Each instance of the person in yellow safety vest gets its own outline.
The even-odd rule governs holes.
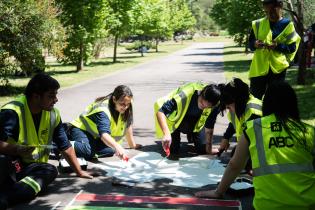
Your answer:
[[[315,209],[315,128],[302,122],[299,116],[297,97],[292,87],[287,82],[278,82],[270,85],[267,90],[263,100],[263,111],[264,117],[247,122],[247,126],[238,144],[237,148],[233,157],[229,163],[225,171],[222,179],[216,190],[198,192],[194,195],[200,197],[217,198],[222,197],[242,169],[250,155],[253,168],[253,182],[255,193],[253,205],[256,210],[308,210]]]
[[[57,91],[60,86],[58,81],[46,74],[41,73],[34,76],[29,82],[25,90],[25,94],[10,102],[1,107],[0,112],[0,182],[1,189],[0,196],[0,210],[5,209],[10,205],[34,199],[38,193],[46,189],[49,184],[55,179],[58,173],[56,167],[51,164],[47,163],[53,141],[72,167],[79,177],[88,178],[93,178],[86,172],[81,170],[74,151],[67,137],[58,111],[54,106],[57,101]]]
[[[220,153],[227,150],[229,147],[229,142],[233,135],[236,134],[236,140],[238,141],[242,134],[245,125],[247,121],[258,118],[262,116],[262,101],[254,97],[250,94],[248,85],[239,78],[234,78],[227,84],[226,84],[222,90],[221,95],[220,104],[222,112],[226,109],[229,110],[228,114],[228,118],[230,122],[223,136],[219,149]],[[248,164],[246,168],[249,169],[252,167]],[[231,155],[233,155],[235,148],[233,148]]]
[[[265,92],[268,85],[269,85],[274,81],[285,81],[286,70],[293,60],[298,48],[300,41],[300,36],[296,33],[293,22],[286,18],[282,17],[282,12],[283,4],[282,0],[263,0],[263,8],[266,13],[266,17],[256,20],[252,22],[252,30],[249,39],[249,46],[252,51],[254,51],[254,55],[250,66],[249,75],[251,92],[255,98],[261,99]]]
[[[93,103],[89,105],[83,113],[77,118],[71,122],[70,136],[76,152],[77,156],[87,159],[112,156],[116,153],[117,156],[123,159],[127,158],[126,152],[121,145],[125,136],[130,148],[136,149],[140,149],[143,145],[136,144],[133,135],[132,123],[133,119],[133,114],[132,103],[133,95],[129,87],[122,85],[118,85],[112,93],[106,96],[97,98]]]
[[[154,105],[156,135],[158,138],[162,138],[162,144],[163,148],[167,153],[167,149],[170,148],[170,153],[174,157],[179,156],[180,142],[180,133],[187,134],[187,138],[189,138],[194,142],[197,153],[202,154],[208,153],[213,154],[219,152],[216,150],[212,150],[212,143],[213,129],[216,118],[219,111],[219,106],[216,107],[220,97],[220,90],[218,85],[212,84],[208,85],[196,82],[194,83],[188,83],[174,90],[166,96],[158,99]]]

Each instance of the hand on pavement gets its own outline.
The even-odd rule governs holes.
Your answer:
[[[208,144],[206,144],[206,150],[207,154],[211,155],[215,155],[220,151],[217,149],[212,149],[212,145]]]
[[[88,172],[81,170],[79,174],[78,175],[80,178],[93,179],[93,176],[88,173]]]
[[[220,146],[218,150],[220,151],[224,150],[222,151],[227,151],[230,145],[229,142],[229,140],[224,138],[221,140]]]

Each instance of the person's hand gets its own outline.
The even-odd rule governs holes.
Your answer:
[[[256,40],[254,45],[256,49],[260,49],[264,47],[265,47],[265,43],[264,42],[260,40]]]
[[[169,135],[164,135],[163,139],[162,140],[162,145],[163,149],[168,157],[169,153],[170,155],[170,148],[172,140],[171,141],[171,136]]]
[[[211,155],[215,155],[220,151],[217,149],[212,149],[212,144],[206,144],[206,150],[207,154]]]
[[[80,178],[93,179],[93,176],[88,173],[88,172],[81,170],[78,174],[78,175]]]
[[[131,149],[135,149],[138,150],[142,148],[143,146],[141,144],[137,144]]]
[[[220,146],[218,150],[220,151],[224,150],[222,151],[227,151],[227,150],[229,147],[230,146],[229,141],[228,139],[223,138],[221,141]]]
[[[272,40],[272,44],[266,46],[266,48],[270,50],[274,50],[276,48],[277,44],[277,42],[273,41]]]
[[[209,191],[200,191],[196,193],[195,194],[196,197],[203,198],[222,198],[223,196],[223,195],[218,193],[217,190],[211,190]]]
[[[119,145],[117,147],[116,145],[115,152],[116,150],[115,154],[116,156],[123,160],[127,158],[128,158],[128,157],[125,150]]]
[[[32,152],[34,151],[35,147],[33,146],[17,145],[16,146],[16,152],[17,154],[15,155],[18,155],[22,157],[28,158],[32,158]]]

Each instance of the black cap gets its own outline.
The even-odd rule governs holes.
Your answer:
[[[277,3],[281,3],[284,1],[282,0],[263,0],[262,3],[265,4]]]

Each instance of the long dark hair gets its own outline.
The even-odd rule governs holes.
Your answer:
[[[115,108],[115,103],[113,102],[113,98],[114,96],[116,100],[119,100],[127,96],[132,98],[133,96],[131,89],[127,86],[123,85],[120,85],[116,87],[113,92],[106,96],[99,97],[94,101],[96,102],[100,102],[104,100],[109,99],[109,109],[111,114],[117,123],[119,113]],[[132,102],[125,112],[122,116],[123,121],[128,123],[129,124],[132,122],[133,118],[133,113]]]
[[[285,82],[279,81],[280,82],[275,82],[268,86],[264,96],[263,101],[262,107],[263,115],[266,116],[271,114],[275,114],[276,118],[280,121],[283,127],[288,134],[308,151],[310,151],[310,148],[308,148],[305,134],[307,133],[307,129],[304,123],[301,122],[298,107],[298,102],[297,97],[293,88],[289,84]]]
[[[226,105],[230,104],[235,103],[235,113],[239,119],[245,112],[246,106],[249,99],[250,94],[249,90],[249,86],[239,78],[234,78],[222,88],[220,103],[222,113],[226,109]]]

